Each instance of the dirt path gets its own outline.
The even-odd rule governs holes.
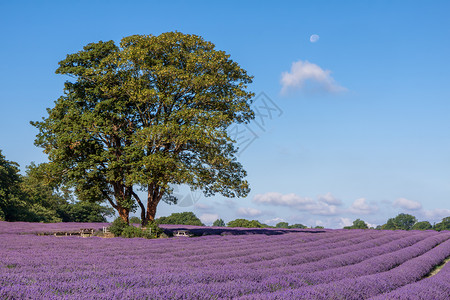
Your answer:
[[[436,275],[446,264],[450,262],[450,257],[447,257],[441,264],[437,266],[426,276],[424,277],[426,278]]]

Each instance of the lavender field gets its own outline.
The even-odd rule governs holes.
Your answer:
[[[258,230],[200,227],[189,227],[190,230],[203,231],[204,236],[189,238],[185,237],[151,240],[137,238],[133,239],[92,237],[88,238],[72,237],[38,236],[32,233],[47,231],[75,230],[81,228],[100,228],[108,224],[41,224],[0,222],[0,299],[450,299],[450,264],[445,265],[437,275],[424,278],[436,265],[441,264],[450,254],[450,232],[421,231],[335,230],[290,230],[262,229]],[[178,227],[173,225],[164,227],[170,230]]]

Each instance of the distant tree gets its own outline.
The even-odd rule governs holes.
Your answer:
[[[382,225],[381,228],[383,230],[394,230],[398,229],[394,222],[394,219],[393,218],[389,218],[386,223],[387,224]]]
[[[34,222],[59,222],[66,221],[63,217],[64,214],[68,214],[69,203],[68,202],[71,198],[67,191],[65,192],[59,192],[49,184],[44,175],[43,166],[32,163],[26,168],[26,175],[22,177],[21,188],[25,195],[25,200],[29,210],[29,216],[27,221]]]
[[[20,176],[17,163],[6,161],[0,150],[0,218],[9,221],[50,222],[106,222],[106,216],[111,215],[111,209],[102,206],[96,203],[80,202],[73,201],[69,191],[58,191],[47,179],[44,175],[44,165],[36,165],[33,163],[27,167],[25,176]]]
[[[412,229],[412,228],[417,221],[416,217],[412,216],[413,215],[401,213],[394,218],[394,222],[397,228],[404,230],[408,230]]]
[[[280,222],[276,224],[275,227],[278,228],[289,228],[289,224],[286,222]]]
[[[217,219],[216,222],[215,220],[212,226],[219,227],[224,227],[226,226],[225,222],[221,219]]]
[[[230,227],[234,227],[253,228],[265,228],[269,227],[268,225],[258,222],[260,221],[255,220],[238,219],[228,222],[227,226]]]
[[[294,225],[289,225],[289,228],[293,229],[297,228],[302,229],[304,229],[308,227],[302,224],[292,224]]]
[[[54,185],[52,179],[47,177],[46,168],[47,164],[36,165],[33,163],[27,167],[26,174],[23,178],[21,186],[23,191],[26,195],[26,201],[30,207],[30,216],[28,221],[45,222],[106,222],[106,217],[113,216],[113,212],[112,208],[105,207],[96,202],[91,202],[87,200],[81,201],[75,201],[73,195],[67,190],[62,189],[58,191],[58,187]]]
[[[21,191],[21,185],[22,179],[19,173],[19,165],[15,162],[6,160],[5,156],[2,155],[2,151],[0,149],[0,220],[13,221],[22,221],[27,219],[29,215],[29,209],[24,199],[24,195]]]
[[[192,212],[183,212],[181,213],[172,213],[170,216],[166,217],[161,217],[157,219],[156,220],[157,224],[169,224],[184,225],[205,226],[197,216]]]
[[[114,210],[110,207],[106,207],[96,202],[80,201],[71,203],[67,203],[63,208],[61,215],[63,219],[63,222],[105,222],[108,220],[106,218],[114,215]]]
[[[427,221],[420,221],[422,222],[418,222],[413,225],[412,230],[428,230],[432,229],[432,225]]]
[[[443,220],[439,223],[435,224],[434,229],[438,231],[446,230],[450,230],[450,215],[449,217],[443,218]]]
[[[324,229],[324,226],[318,226],[320,225],[313,227],[316,229]]]
[[[114,41],[90,43],[77,53],[70,54],[60,62],[56,73],[70,76],[74,80],[65,82],[64,93],[48,111],[48,116],[41,121],[30,123],[40,131],[34,143],[43,148],[49,159],[48,168],[64,186],[74,189],[79,200],[107,201],[127,224],[129,214],[140,206],[143,225],[154,219],[159,202],[177,203],[170,184],[185,184],[195,189],[202,189],[206,197],[219,193],[226,197],[244,197],[250,192],[246,172],[236,158],[237,148],[227,129],[234,124],[246,123],[255,117],[250,105],[254,94],[246,90],[253,78],[224,52],[215,49],[215,45],[199,36],[172,32],[157,35],[135,35],[123,38],[118,46]],[[147,192],[147,206],[140,198],[136,192],[139,187]]]
[[[343,228],[345,229],[368,229],[368,226],[363,220],[359,219],[355,219],[357,220],[353,221],[353,225],[351,226],[347,226]]]
[[[138,217],[134,216],[130,218],[129,221],[130,224],[141,224],[141,219]]]
[[[382,226],[382,229],[393,230],[411,230],[414,225],[417,221],[417,219],[413,216],[408,214],[400,213],[394,218],[392,218],[388,219],[387,223]]]

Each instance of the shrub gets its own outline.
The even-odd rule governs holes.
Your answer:
[[[133,226],[127,225],[123,230],[120,236],[125,238],[144,237],[144,232],[141,228]]]
[[[113,236],[119,237],[127,226],[128,226],[125,221],[124,221],[119,217],[114,220],[109,228],[109,231],[115,235]]]
[[[161,237],[164,233],[162,229],[160,228],[156,222],[152,222],[148,224],[147,224],[145,229],[143,230],[145,239],[146,238],[156,238]]]

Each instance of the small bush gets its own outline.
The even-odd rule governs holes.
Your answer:
[[[158,225],[156,222],[152,222],[146,225],[146,229],[144,231],[145,236],[143,237],[150,238],[156,238],[160,237],[163,233],[163,231]]]
[[[118,237],[122,235],[122,233],[127,226],[128,226],[125,221],[124,221],[119,217],[114,220],[109,228],[109,231],[114,234],[114,236]]]
[[[144,237],[144,232],[141,228],[133,226],[127,226],[122,232],[121,237],[128,238],[140,237]]]

